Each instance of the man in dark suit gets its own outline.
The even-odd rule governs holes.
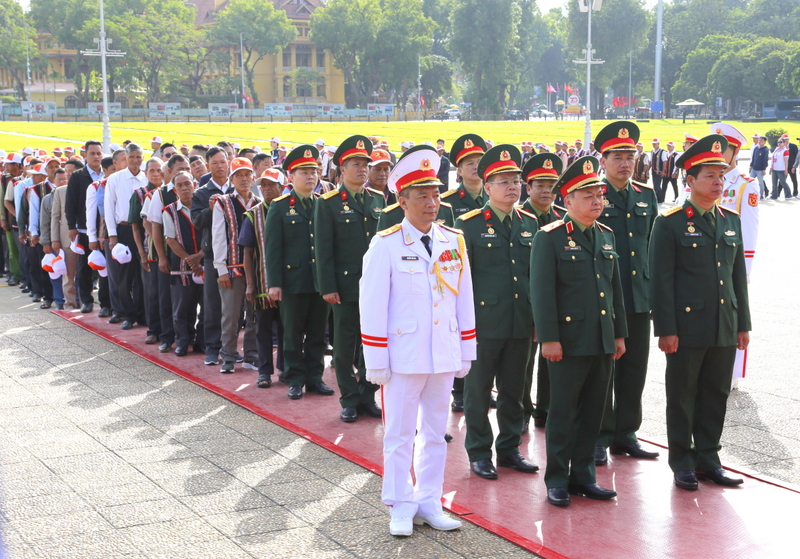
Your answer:
[[[788,134],[784,134],[783,137],[786,143],[789,153],[788,167],[790,180],[793,184],[793,196],[798,197],[798,185],[797,170],[796,166],[798,154],[798,146],[795,144],[790,142],[790,138]]]
[[[727,138],[720,134],[713,134],[700,140],[679,158],[677,164],[686,170],[691,193],[686,202],[663,213],[655,220],[650,247],[651,287],[650,297],[655,335],[659,338],[659,348],[666,353],[667,436],[669,449],[669,464],[674,473],[674,484],[681,489],[697,490],[699,479],[708,479],[721,486],[734,486],[742,483],[742,479],[729,477],[721,465],[718,454],[737,347],[743,351],[748,347],[751,325],[741,221],[737,213],[717,206],[725,184]]]
[[[92,313],[94,300],[92,293],[93,284],[92,275],[92,269],[88,264],[89,244],[86,225],[86,190],[89,185],[102,179],[104,175],[101,165],[103,154],[102,144],[98,141],[90,140],[84,146],[86,154],[86,167],[72,174],[67,187],[65,211],[71,243],[77,238],[80,245],[84,247],[85,254],[78,255],[77,268],[77,281],[82,313]],[[102,317],[110,315],[110,310],[104,307],[102,311]]]

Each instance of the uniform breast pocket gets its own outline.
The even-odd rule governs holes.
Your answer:
[[[687,266],[691,267],[702,266],[704,259],[704,249],[708,243],[708,239],[703,236],[686,236],[681,239],[682,248],[680,260]]]
[[[339,225],[349,224],[353,224],[358,221],[357,217],[353,211],[349,213],[341,213],[336,216],[336,220]]]
[[[284,215],[283,220],[285,225],[290,226],[297,226],[304,221],[304,217],[294,214],[289,215]]]
[[[529,231],[521,231],[520,235],[518,240],[520,244],[525,247],[531,247],[533,240],[533,233]]]
[[[507,250],[502,250],[502,245],[506,243],[496,236],[494,237],[482,237],[476,240],[474,251],[472,257],[478,265],[490,266],[507,264],[508,253]]]
[[[388,335],[389,339],[389,349],[390,363],[403,362],[412,362],[416,359],[417,347],[417,321],[402,320],[394,323],[390,323]]]
[[[397,284],[402,292],[414,294],[420,294],[424,292],[426,277],[425,270],[421,261],[404,261],[396,267],[397,275]]]
[[[702,335],[707,328],[707,324],[701,319],[704,300],[688,300],[680,303],[677,311],[677,323],[679,336],[682,332],[688,335]]]
[[[605,206],[603,210],[602,217],[607,218],[614,218],[618,217],[619,213],[619,209],[618,209],[614,207]]]
[[[587,252],[582,251],[566,251],[561,253],[558,271],[561,278],[567,281],[580,281],[586,279],[589,275],[587,270],[586,261],[588,257]]]
[[[734,263],[737,251],[741,244],[741,239],[737,237],[727,237],[727,235],[724,239],[724,246],[726,262],[730,265]]]
[[[618,258],[617,252],[606,250],[601,251],[602,259],[601,264],[603,272],[606,278],[610,279],[613,275],[614,265],[615,260]]]
[[[646,208],[636,207],[634,211],[636,216],[636,224],[637,232],[641,234],[647,234],[649,230],[652,216],[652,211],[650,208]]]

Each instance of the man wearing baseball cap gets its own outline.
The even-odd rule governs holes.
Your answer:
[[[681,155],[676,164],[686,170],[691,190],[690,200],[661,214],[654,222],[650,251],[652,319],[659,347],[666,355],[667,436],[669,448],[669,463],[677,487],[687,490],[698,490],[698,479],[707,479],[721,486],[734,486],[742,483],[742,479],[728,476],[720,463],[719,450],[736,351],[748,348],[751,323],[741,220],[735,212],[722,209],[717,203],[725,187],[725,169],[730,165],[724,156],[729,147],[726,135],[712,134],[701,139]]]
[[[570,505],[570,495],[580,495],[599,500],[613,499],[617,492],[599,486],[596,482],[594,450],[600,428],[613,361],[625,354],[625,339],[628,335],[618,261],[613,232],[597,221],[603,211],[603,183],[597,175],[599,161],[590,155],[576,160],[555,183],[566,203],[567,216],[542,228],[535,236],[532,249],[530,290],[534,321],[542,353],[549,361],[551,401],[546,428],[547,463],[545,475],[548,502],[557,506]]]
[[[217,197],[212,210],[211,238],[213,254],[213,264],[218,276],[218,285],[221,302],[221,347],[220,356],[222,360],[220,372],[224,374],[233,374],[238,354],[237,349],[240,317],[244,303],[246,320],[244,339],[244,359],[243,368],[258,369],[257,363],[256,328],[253,315],[254,311],[252,304],[245,301],[246,281],[244,270],[244,247],[237,244],[244,213],[260,203],[262,199],[252,194],[253,174],[252,162],[246,158],[236,158],[231,161],[229,178],[235,192]]]
[[[151,157],[157,157],[161,158],[162,156],[161,152],[162,138],[159,136],[154,136],[151,140],[151,146],[152,152]]]
[[[358,299],[363,257],[376,231],[380,212],[386,205],[383,193],[364,187],[368,177],[368,166],[373,148],[372,142],[364,136],[356,135],[343,140],[334,154],[333,161],[341,170],[342,186],[322,195],[315,205],[315,221],[316,263],[320,294],[333,306],[334,332],[334,365],[340,392],[341,420],[348,423],[356,421],[359,412],[378,419],[382,412],[373,399],[378,386],[367,381],[360,335]],[[353,372],[354,359],[357,363],[358,377]]]

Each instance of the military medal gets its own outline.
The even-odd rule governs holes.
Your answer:
[[[291,215],[295,215],[296,214],[296,210],[294,208],[290,208],[289,214]]]
[[[295,205],[296,203],[296,199],[293,195],[289,200],[290,207],[289,210],[289,215],[296,215]]]
[[[343,207],[343,211],[349,211],[350,209],[348,205],[346,204],[344,204]]]
[[[487,231],[488,234],[494,234],[495,232],[495,230],[491,227],[489,227]]]
[[[575,247],[576,245],[575,241],[571,239],[569,239],[568,245],[571,247]]]
[[[689,233],[694,233],[695,231],[695,227],[694,229],[693,225],[689,225],[687,229]]]

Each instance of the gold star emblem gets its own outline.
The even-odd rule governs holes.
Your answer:
[[[365,150],[365,145],[363,141],[359,139],[356,145],[357,149],[363,150],[364,148]]]
[[[312,158],[312,152],[309,150],[305,150],[304,155],[305,158]]]
[[[426,171],[431,169],[432,168],[431,163],[429,159],[422,159],[420,163],[420,170],[422,170]]]
[[[474,147],[474,144],[470,139],[466,139],[464,143],[464,147],[467,149]]]
[[[618,133],[618,137],[627,139],[629,137],[629,133],[627,128],[621,128]]]
[[[503,150],[500,155],[500,160],[503,161],[507,161],[511,159],[510,156],[509,152],[505,150]]]
[[[543,164],[543,168],[548,169],[553,169],[553,163],[550,159],[546,159]]]
[[[588,160],[584,162],[583,169],[583,174],[588,175],[588,174],[592,174],[594,172],[594,168],[591,161],[589,160]]]
[[[721,145],[718,141],[714,143],[712,147],[712,152],[717,153],[721,153]]]

